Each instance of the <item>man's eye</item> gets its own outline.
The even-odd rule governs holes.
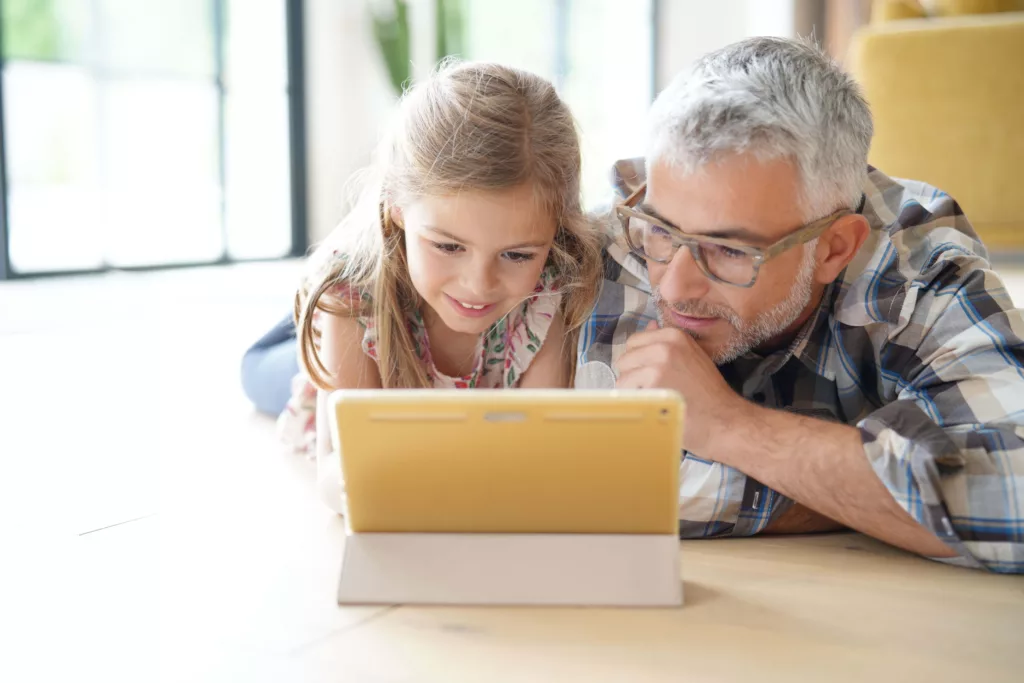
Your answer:
[[[665,229],[657,225],[652,224],[648,224],[648,230],[651,236],[662,237],[667,237],[671,234]]]
[[[528,262],[534,259],[535,255],[531,253],[517,252],[506,252],[503,257],[509,261],[515,263],[523,263]]]
[[[463,250],[462,246],[456,243],[438,243],[434,242],[433,246],[444,254],[454,254]]]
[[[748,254],[740,250],[724,246],[725,245],[702,245],[702,250],[710,253],[717,257],[729,259],[734,259],[749,258]]]

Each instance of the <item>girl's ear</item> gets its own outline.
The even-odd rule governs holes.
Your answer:
[[[389,208],[392,223],[400,229],[404,230],[404,219],[401,207],[394,205]]]

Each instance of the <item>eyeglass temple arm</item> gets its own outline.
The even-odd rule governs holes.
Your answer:
[[[842,209],[828,216],[824,217],[812,225],[785,238],[763,252],[762,258],[766,260],[793,247],[810,241],[818,237],[840,218],[855,213],[849,209]]]
[[[640,198],[646,191],[646,183],[643,183],[626,198],[621,204],[632,209]]]

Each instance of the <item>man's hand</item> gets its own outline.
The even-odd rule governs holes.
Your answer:
[[[684,448],[702,457],[715,460],[710,440],[714,434],[741,417],[743,411],[751,405],[729,387],[715,364],[688,334],[676,328],[660,328],[653,320],[644,331],[633,335],[628,340],[625,351],[617,363],[618,379],[616,387],[621,389],[658,388],[675,390],[683,396],[686,402],[686,426],[684,432]]]
[[[712,361],[686,333],[674,328],[660,329],[653,323],[643,332],[631,336],[617,365],[619,389],[661,388],[679,391],[686,401],[684,448],[704,458],[738,470],[816,512],[801,519],[801,508],[772,524],[772,532],[826,530],[842,524],[894,545],[930,557],[949,557],[957,554],[899,506],[868,463],[858,428],[756,406],[732,391]]]

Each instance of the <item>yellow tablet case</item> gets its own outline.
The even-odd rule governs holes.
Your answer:
[[[684,410],[681,397],[676,392],[649,390],[633,391],[524,390],[451,390],[337,391],[332,396],[334,439],[340,453],[347,500],[347,521],[351,532],[677,534],[679,475]]]

